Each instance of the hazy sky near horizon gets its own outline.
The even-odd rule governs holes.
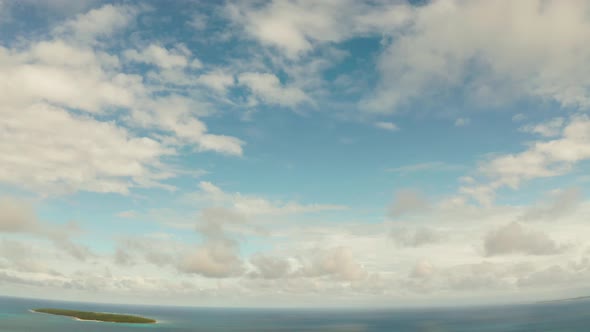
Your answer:
[[[590,60],[590,2],[582,0],[366,1],[340,0],[308,1],[48,1],[0,0],[0,295],[120,302],[228,306],[390,306],[469,302],[483,303],[563,297],[590,293]]]

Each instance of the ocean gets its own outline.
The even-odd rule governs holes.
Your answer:
[[[0,331],[20,332],[107,331],[171,331],[178,332],[191,331],[210,332],[243,331],[251,332],[290,331],[305,332],[309,331],[346,332],[429,332],[466,331],[495,332],[501,331],[536,332],[548,331],[567,332],[590,331],[590,300],[582,300],[536,304],[484,307],[466,307],[435,309],[389,309],[361,310],[345,309],[235,309],[167,307],[79,303],[0,297]],[[38,307],[54,307],[71,309],[135,314],[157,319],[159,324],[127,324],[77,321],[71,318],[30,312],[29,310]]]

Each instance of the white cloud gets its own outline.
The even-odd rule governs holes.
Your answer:
[[[52,242],[54,246],[62,250],[78,260],[82,261],[93,256],[92,252],[84,246],[77,244],[71,240],[71,236],[77,232],[78,228],[76,224],[70,223],[59,225],[48,225],[39,221],[36,214],[33,206],[27,202],[8,197],[0,197],[0,234],[15,233],[25,234],[46,239]]]
[[[138,9],[130,6],[120,6],[108,4],[99,8],[90,10],[86,13],[80,14],[57,27],[54,31],[55,35],[72,37],[77,41],[88,43],[94,43],[97,39],[107,37],[127,26],[137,15]]]
[[[521,131],[540,135],[544,137],[555,137],[559,136],[565,123],[565,118],[559,117],[551,120],[547,122],[535,125],[529,125],[525,126],[520,129]]]
[[[279,279],[287,277],[292,271],[291,265],[289,261],[282,257],[278,257],[261,255],[257,255],[252,257],[249,262],[253,265],[255,269],[249,276],[256,278],[273,279]]]
[[[197,13],[193,14],[188,24],[189,25],[193,28],[199,31],[202,31],[206,29],[209,19],[210,18],[206,15],[201,13]]]
[[[417,247],[440,242],[442,238],[441,233],[431,228],[423,227],[414,229],[410,229],[403,227],[399,228],[395,228],[391,231],[391,235],[393,239],[398,245],[406,247]]]
[[[391,122],[378,122],[374,123],[375,127],[382,129],[391,131],[395,131],[399,130],[399,127],[395,124]]]
[[[347,206],[324,204],[302,204],[294,202],[271,201],[267,199],[253,195],[245,195],[238,193],[226,193],[220,188],[209,182],[202,181],[199,185],[201,191],[187,197],[187,200],[194,200],[208,202],[219,205],[225,205],[231,208],[237,213],[246,217],[251,217],[265,215],[284,215],[315,212],[344,210]]]
[[[243,150],[242,146],[246,143],[245,142],[237,138],[230,136],[223,135],[205,134],[200,139],[198,144],[201,151],[214,151],[225,154],[230,155],[239,156],[243,154]]]
[[[101,122],[89,117],[75,116],[60,108],[42,104],[38,104],[25,108],[16,109],[8,108],[0,109],[3,115],[0,119],[1,136],[0,145],[0,181],[22,187],[38,193],[61,193],[79,190],[127,194],[130,188],[140,186],[158,186],[158,181],[173,176],[160,167],[159,157],[176,153],[153,139],[130,136],[128,131],[109,122]]]
[[[530,207],[522,216],[522,220],[533,221],[558,221],[562,218],[571,214],[580,206],[583,201],[583,195],[580,188],[571,188],[554,193],[549,201],[540,203]]]
[[[126,73],[117,53],[107,53],[110,49],[97,41],[121,31],[133,20],[139,9],[123,6],[106,5],[67,21],[55,28],[53,39],[34,41],[25,40],[17,47],[11,49],[0,47],[0,90],[5,91],[0,96],[0,127],[2,139],[0,145],[0,181],[43,194],[64,193],[79,191],[109,192],[127,194],[133,187],[155,187],[175,189],[162,181],[183,173],[176,167],[164,163],[163,159],[176,154],[178,149],[188,145],[199,151],[213,151],[230,155],[242,155],[244,142],[236,137],[208,133],[206,125],[197,117],[211,113],[211,107],[192,95],[183,97],[161,85],[147,80],[142,75]],[[190,51],[178,43],[172,52],[152,43],[144,52],[135,54],[138,61],[146,61],[167,68],[187,66]],[[142,135],[135,134],[141,129]]]
[[[361,104],[368,110],[387,113],[394,112],[398,106],[419,97],[423,99],[428,92],[463,86],[475,100],[493,103],[502,98],[510,99],[524,95],[541,99],[553,100],[564,106],[587,108],[590,104],[587,92],[590,87],[589,73],[586,64],[590,51],[585,47],[585,41],[590,38],[590,21],[587,17],[588,3],[581,1],[469,1],[444,0],[432,2],[413,10],[409,24],[396,31],[389,45],[381,55],[378,64],[381,80],[377,90]]]
[[[227,241],[216,241],[199,247],[192,252],[186,255],[179,264],[178,269],[183,272],[199,274],[206,277],[217,278],[229,277],[241,274],[243,272],[242,263],[236,251],[235,243]]]
[[[0,232],[8,233],[25,232],[36,232],[40,231],[40,227],[33,209],[31,205],[26,203],[26,202],[6,197],[2,197],[0,200],[0,209],[1,213],[0,220]]]
[[[239,84],[245,86],[258,98],[266,103],[289,107],[293,107],[310,99],[306,95],[300,88],[290,86],[286,86],[279,81],[278,77],[273,74],[253,72],[239,74],[238,79]]]
[[[393,201],[389,207],[389,216],[392,218],[396,218],[404,215],[418,213],[424,213],[430,209],[430,204],[427,198],[423,196],[423,194],[416,190],[406,189],[404,190],[400,190],[395,193]]]
[[[495,156],[480,164],[479,171],[488,178],[488,183],[464,186],[459,189],[462,193],[473,197],[481,203],[488,205],[492,202],[497,189],[506,186],[513,188],[518,188],[522,182],[538,178],[551,177],[563,175],[570,171],[576,163],[590,159],[590,119],[583,115],[575,115],[568,120],[558,137],[550,140],[538,140],[528,144],[528,149],[520,153],[500,155]]]
[[[433,274],[435,270],[433,266],[430,261],[426,260],[422,260],[418,262],[417,262],[413,268],[412,269],[409,276],[412,278],[427,278],[433,275]]]
[[[337,280],[352,281],[366,278],[368,275],[363,266],[356,261],[352,254],[351,248],[343,247],[336,247],[327,249],[315,251],[308,260],[303,260],[303,265],[297,273],[306,277],[318,277],[327,276]]]
[[[149,99],[145,102],[144,108],[133,110],[131,114],[131,121],[132,123],[145,128],[156,128],[165,130],[174,133],[174,137],[179,145],[190,144],[195,144],[199,151],[213,151],[225,154],[239,156],[243,154],[242,146],[246,143],[235,137],[223,135],[218,135],[207,133],[207,128],[205,124],[195,116],[200,110],[206,106],[198,103],[189,98],[172,94],[164,97]]]
[[[542,255],[549,255],[561,253],[564,248],[555,243],[548,235],[540,231],[529,229],[519,223],[512,222],[489,232],[486,236],[484,242],[484,249],[487,256],[501,255],[517,253],[519,254]]]
[[[261,6],[255,6],[243,3],[229,3],[226,8],[229,17],[236,23],[244,27],[247,34],[266,46],[276,48],[290,58],[296,58],[309,52],[322,43],[338,42],[349,38],[355,35],[360,35],[378,31],[390,31],[392,27],[400,26],[406,21],[410,12],[409,5],[387,4],[372,5],[356,1],[345,0],[341,1],[310,2],[302,1],[271,1]]]
[[[169,50],[157,44],[151,44],[141,51],[133,50],[134,49],[127,50],[123,53],[126,58],[131,61],[155,65],[161,68],[166,69],[177,67],[186,67],[189,63],[189,59],[187,58],[187,54],[183,54],[182,50],[177,49]],[[197,62],[197,67],[201,67],[200,62]]]
[[[206,73],[198,77],[198,82],[220,93],[225,93],[228,88],[234,85],[234,79],[233,75],[224,72],[219,70],[217,70],[210,72]]]
[[[79,48],[68,44],[61,40],[55,40],[32,44],[29,51],[20,53],[0,47],[0,87],[7,93],[0,95],[0,100],[3,109],[11,107],[20,107],[37,102],[46,102],[70,108],[96,113],[110,107],[129,107],[133,105],[136,99],[136,94],[140,93],[143,88],[139,77],[116,72],[108,69],[117,65],[117,58],[101,52],[95,52],[91,49],[83,47]],[[72,61],[65,61],[64,57],[73,57]]]

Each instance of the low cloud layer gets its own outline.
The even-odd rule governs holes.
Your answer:
[[[484,242],[484,251],[487,256],[514,254],[543,255],[550,255],[557,254],[563,251],[564,247],[559,245],[546,234],[544,232],[528,228],[520,223],[512,222],[489,232],[485,237]]]
[[[61,224],[50,225],[39,221],[33,205],[25,201],[8,197],[0,197],[0,234],[22,234],[49,240],[58,248],[75,258],[81,261],[85,260],[93,256],[92,252],[84,246],[76,243],[70,238],[79,231],[78,226],[72,222]]]
[[[570,189],[563,190],[553,194],[547,201],[541,202],[528,210],[522,215],[522,220],[527,221],[542,221],[559,222],[561,218],[565,217],[573,213],[579,207],[583,200],[583,195],[580,188],[568,188]]]

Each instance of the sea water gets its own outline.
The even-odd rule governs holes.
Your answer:
[[[234,331],[260,332],[281,331],[305,332],[309,331],[382,332],[452,332],[458,331],[505,332],[540,332],[544,331],[567,332],[590,331],[590,300],[582,300],[536,304],[467,308],[421,309],[394,310],[374,309],[333,309],[234,309],[167,307],[95,304],[0,297],[0,331],[20,332],[105,331],[172,331],[176,332],[193,331],[211,332]],[[69,317],[51,315],[31,312],[30,308],[51,307],[89,311],[111,312],[133,314],[158,319],[158,324],[128,324],[82,321],[78,321]]]

